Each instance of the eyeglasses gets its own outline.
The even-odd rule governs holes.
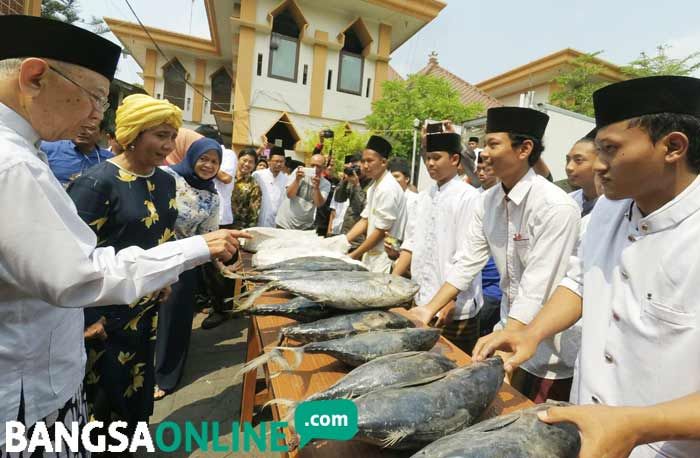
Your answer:
[[[93,105],[96,110],[100,110],[104,113],[110,106],[108,99],[108,97],[99,95],[87,89],[69,77],[65,74],[49,64],[50,69],[88,94]]]

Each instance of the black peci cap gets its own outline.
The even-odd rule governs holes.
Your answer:
[[[501,132],[513,133],[530,136],[541,140],[543,136],[550,117],[544,113],[534,109],[517,107],[499,107],[497,108],[490,108],[487,112],[487,118],[486,133]]]
[[[285,157],[285,152],[284,148],[274,145],[270,150],[269,155],[270,159],[273,155],[278,155],[284,157]]]
[[[478,143],[479,142],[479,138],[474,136],[470,137],[469,137],[468,141],[470,142],[474,142]]]
[[[656,76],[629,80],[609,85],[596,91],[593,95],[596,123],[597,128],[601,128],[610,124],[648,114],[667,113],[684,114],[700,117],[700,79],[681,76]]]
[[[376,152],[384,158],[388,158],[391,153],[392,149],[391,144],[387,140],[380,136],[372,135],[368,141],[365,149],[370,149]]]
[[[15,58],[34,57],[51,59],[77,65],[86,68],[102,75],[111,81],[114,77],[121,50],[120,46],[87,30],[63,22],[45,18],[20,15],[1,15],[0,20],[0,60]]]
[[[426,152],[447,152],[451,154],[457,154],[462,151],[461,136],[456,133],[440,133],[436,134],[430,134],[426,135]]]

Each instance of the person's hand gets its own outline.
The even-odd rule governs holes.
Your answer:
[[[301,181],[305,176],[305,174],[303,168],[304,167],[298,167],[296,171],[296,173],[295,178],[297,182]]]
[[[444,327],[450,324],[453,320],[454,315],[456,306],[455,301],[451,301],[436,314],[437,320],[434,327]]]
[[[170,296],[172,292],[172,288],[169,286],[167,286],[156,292],[155,297],[158,302],[159,303],[163,303],[167,301]]]
[[[347,175],[346,177],[348,182],[349,183],[354,186],[358,186],[360,181],[358,176],[353,170],[353,173],[351,175]]]
[[[482,361],[498,350],[512,353],[512,355],[503,360],[506,372],[511,372],[533,356],[540,341],[525,329],[520,330],[509,330],[497,331],[481,338],[477,342],[472,353],[474,361]]]
[[[238,238],[253,238],[248,234],[241,231],[229,230],[225,229],[222,229],[202,235],[210,251],[211,258],[217,260],[225,262],[231,259],[237,251],[239,247]]]
[[[385,240],[384,243],[384,248],[387,255],[391,260],[395,260],[399,258],[400,252],[397,250],[395,250],[392,244]]]
[[[311,178],[312,189],[317,190],[320,188],[320,180],[321,178],[317,175],[316,175]]]
[[[361,260],[361,256],[362,257],[357,251],[358,250],[355,250],[351,252],[347,255],[352,259],[357,260]]]
[[[408,312],[411,318],[417,321],[423,325],[428,325],[432,319],[433,319],[434,315],[426,304],[423,306],[418,306],[411,309]]]
[[[260,137],[261,141],[261,145],[264,147],[267,146],[268,142],[268,139],[266,135],[264,134],[263,133]]]
[[[456,130],[454,125],[452,121],[450,120],[444,120],[442,121],[443,127],[443,132],[448,133],[456,133]]]
[[[218,272],[220,272],[224,277],[228,273],[233,273],[237,272],[243,268],[243,263],[240,257],[235,263],[228,265],[224,265],[221,261],[215,260],[212,261],[214,264]]]
[[[101,316],[98,321],[89,326],[84,332],[84,340],[91,340],[98,339],[103,341],[107,339],[108,336],[104,327],[106,320],[105,316]]]
[[[563,422],[573,423],[579,430],[581,438],[581,447],[578,458],[625,458],[629,456],[639,439],[634,426],[632,408],[614,407],[599,405],[585,405],[587,406],[553,407],[538,413],[539,420],[549,424]]]

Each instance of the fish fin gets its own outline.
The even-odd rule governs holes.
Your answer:
[[[279,421],[287,422],[294,417],[294,413],[297,406],[300,402],[287,399],[283,399],[279,398],[280,399],[273,399],[269,401],[263,405],[262,410],[269,406],[276,405],[283,405],[287,410],[287,414]]]
[[[223,277],[231,279],[238,279],[245,278],[245,274],[241,273],[239,273],[231,272],[225,269],[221,269],[219,272]]]
[[[411,428],[402,428],[388,434],[381,442],[381,446],[384,448],[388,448],[392,447],[400,442],[404,439],[409,435],[415,431]]]
[[[294,360],[291,366],[285,360],[286,366],[285,370],[294,370],[298,368],[301,364],[303,357],[304,351],[304,347],[283,347],[279,346],[281,347],[276,347],[280,350],[290,351],[293,352]]]
[[[518,420],[521,416],[521,412],[512,412],[514,413],[499,416],[488,419],[478,423],[468,429],[474,432],[489,432],[498,430],[503,428],[513,423]]]
[[[271,282],[266,285],[259,288],[255,288],[252,292],[247,292],[240,295],[234,299],[234,307],[233,311],[242,311],[250,309],[254,306],[254,302],[266,292],[276,287],[275,282]],[[242,303],[236,303],[235,299],[239,299],[246,296],[247,294],[248,298]]]

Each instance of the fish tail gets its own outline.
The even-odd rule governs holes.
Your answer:
[[[275,348],[269,352],[261,355],[244,364],[239,371],[234,377],[234,382],[240,382],[245,374],[251,371],[256,370],[260,367],[272,361],[276,362],[280,359],[284,360],[286,365],[286,361],[282,355],[279,349]]]
[[[251,292],[247,292],[240,295],[234,299],[234,312],[243,311],[251,309],[254,305],[255,301],[265,293],[275,287],[274,282],[272,282],[260,288],[256,288]],[[246,296],[248,296],[246,300],[242,303],[236,302],[236,300]]]
[[[294,370],[298,368],[301,364],[303,357],[304,351],[304,347],[278,347],[279,350],[289,351],[293,352],[294,360],[291,366],[285,361],[286,366],[287,366],[286,370]]]
[[[273,399],[269,401],[263,405],[263,409],[269,406],[275,405],[279,405],[283,406],[287,409],[287,413],[284,418],[280,420],[284,422],[289,422],[290,419],[293,418],[295,409],[299,402],[287,399],[277,398],[278,399]]]

